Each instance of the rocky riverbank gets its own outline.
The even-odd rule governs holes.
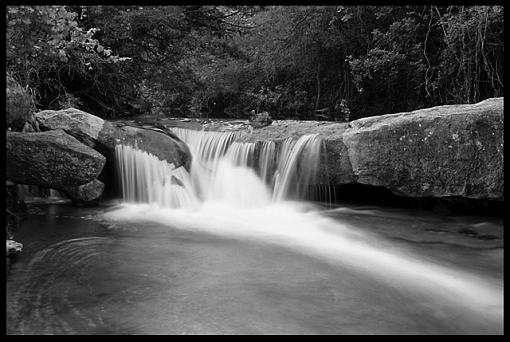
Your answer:
[[[273,141],[277,144],[290,137],[296,138],[306,134],[317,134],[323,138],[324,142],[322,169],[325,175],[324,182],[340,185],[347,184],[359,184],[384,187],[398,195],[410,197],[453,197],[475,199],[504,200],[504,103],[503,98],[492,98],[473,105],[452,105],[435,107],[416,111],[365,118],[346,123],[307,121],[275,121],[269,126],[245,132],[239,140],[249,142]]]
[[[322,138],[321,175],[317,183],[335,186],[358,185],[382,188],[404,198],[436,198],[499,201],[504,202],[504,98],[491,98],[476,104],[442,106],[408,112],[364,118],[347,123],[319,121],[269,120],[262,125],[240,120],[212,120],[140,118],[131,122],[110,122],[74,108],[57,111],[42,111],[34,114],[39,132],[7,132],[7,180],[13,184],[26,184],[59,190],[77,205],[96,205],[107,189],[115,188],[115,145],[119,143],[135,146],[171,163],[176,167],[182,166],[189,170],[191,157],[188,147],[171,131],[175,127],[226,132],[237,131],[239,142],[257,142],[255,154],[259,153],[262,142],[273,141],[277,146],[287,139],[315,133]]]
[[[58,190],[78,206],[95,206],[102,200],[105,194],[114,195],[116,186],[115,167],[115,146],[119,143],[137,147],[173,164],[177,167],[182,166],[189,168],[191,156],[186,145],[170,132],[153,129],[146,129],[111,123],[93,115],[74,108],[57,111],[42,111],[35,114],[38,131],[25,130],[21,132],[7,131],[6,141],[7,215],[7,233],[6,248],[8,256],[20,252],[22,245],[12,240],[13,234],[23,214],[22,207],[24,203],[22,199],[18,198],[17,185],[34,185],[42,188]]]

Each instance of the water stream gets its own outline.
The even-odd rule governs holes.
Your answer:
[[[42,205],[42,214],[27,220],[17,236],[24,241],[25,251],[11,268],[7,284],[7,333],[260,334],[501,334],[503,330],[502,221],[472,217],[439,217],[429,213],[342,205],[332,209],[304,200],[316,174],[321,141],[315,134],[284,142],[277,147],[269,143],[236,143],[236,134],[173,129],[190,148],[193,158],[190,172],[129,146],[119,145],[116,149],[123,200],[93,209],[75,209],[65,205]],[[493,233],[494,239],[477,240],[459,234],[466,229]]]

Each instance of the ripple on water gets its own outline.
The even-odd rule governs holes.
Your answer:
[[[51,245],[36,253],[30,261],[23,273],[23,279],[19,282],[22,286],[8,298],[10,308],[15,314],[7,325],[11,333],[32,333],[37,331],[43,334],[64,334],[75,333],[75,326],[83,327],[84,323],[92,329],[104,323],[98,315],[91,316],[83,307],[83,302],[80,297],[80,289],[91,292],[90,286],[82,287],[86,283],[85,279],[98,263],[105,263],[104,257],[110,246],[114,242],[112,238],[92,236],[65,240]],[[79,272],[75,272],[78,267]]]

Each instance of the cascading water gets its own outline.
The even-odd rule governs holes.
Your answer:
[[[263,141],[262,144],[260,153],[259,158],[259,164],[260,176],[263,181],[270,184],[271,180],[270,175],[275,163],[275,149],[276,149],[274,141]]]
[[[240,133],[230,132],[208,132],[174,128],[173,132],[189,146],[192,156],[191,169],[189,173],[182,167],[177,168],[147,153],[132,147],[119,145],[116,149],[124,201],[129,202],[142,202],[135,205],[126,204],[123,208],[104,215],[111,220],[149,220],[181,229],[225,236],[229,238],[255,240],[282,246],[334,262],[397,288],[415,292],[440,306],[460,306],[475,320],[480,316],[498,325],[503,313],[502,300],[503,296],[502,289],[497,282],[489,281],[472,274],[427,261],[408,253],[380,247],[377,238],[361,233],[349,225],[327,218],[304,202],[294,202],[305,195],[317,172],[322,141],[317,135],[308,135],[295,139],[288,139],[278,144],[271,142],[247,143],[235,142]]]
[[[321,142],[317,135],[306,135],[301,137],[296,141],[290,138],[285,140],[280,151],[277,170],[275,174],[273,197],[276,201],[280,201],[290,196],[301,197],[308,191],[307,187],[316,174],[320,154]]]
[[[233,132],[219,132],[197,131],[178,128],[173,128],[174,133],[189,146],[192,156],[192,164],[190,174],[182,167],[176,168],[172,165],[154,156],[130,146],[117,145],[116,154],[123,198],[127,202],[155,203],[163,207],[173,208],[196,209],[197,203],[210,201],[228,203],[238,206],[249,207],[259,207],[290,198],[297,199],[306,195],[307,186],[316,174],[317,164],[320,152],[321,142],[317,135],[305,135],[296,140],[290,139],[285,140],[277,154],[274,142],[263,143],[257,165],[255,165],[255,157],[256,143],[234,142],[240,133]],[[277,164],[276,170],[272,164]]]
[[[196,198],[191,190],[192,186],[189,176],[184,168],[181,167],[176,169],[173,165],[159,159],[155,156],[130,146],[121,145],[117,145],[115,150],[120,177],[123,199],[127,202],[140,202],[157,204],[163,207],[176,208],[193,208],[197,206]]]

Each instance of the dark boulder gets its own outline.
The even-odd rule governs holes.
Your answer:
[[[36,118],[40,126],[41,130],[49,130],[62,129],[86,145],[97,150],[109,159],[114,158],[115,146],[120,143],[135,146],[164,160],[175,165],[175,167],[184,166],[189,169],[190,161],[190,154],[187,146],[174,135],[168,132],[156,129],[148,129],[137,127],[128,126],[123,124],[106,121],[89,113],[73,108],[69,108],[60,111],[47,110],[36,113]]]
[[[97,205],[103,194],[105,186],[101,181],[96,179],[88,183],[78,186],[73,187],[69,187],[62,190],[68,198],[69,197],[76,206],[88,206]]]
[[[94,149],[106,157],[106,164],[98,179],[105,183],[105,196],[114,196],[117,192],[115,180],[116,175],[115,164],[115,145],[124,144],[137,147],[156,156],[160,159],[174,164],[175,167],[184,166],[188,171],[191,163],[191,155],[187,146],[179,139],[169,131],[154,129],[146,129],[138,127],[132,127],[119,122],[108,122],[92,114],[73,108],[57,111],[47,110],[36,113],[36,118],[41,130],[49,130],[62,129],[86,145]]]
[[[107,139],[111,140],[114,139],[116,144],[122,144],[132,146],[152,154],[160,159],[173,164],[176,168],[182,166],[189,170],[191,159],[191,155],[188,146],[174,135],[172,137],[162,130],[152,129],[148,129],[130,126],[120,126],[107,132],[103,130],[104,136],[103,140]]]
[[[69,187],[78,186],[88,183],[97,178],[105,163],[105,157],[96,151],[86,146],[60,129],[54,131],[35,133],[29,133],[7,132],[6,141],[6,178],[18,184],[30,184],[53,189],[62,190]]]

